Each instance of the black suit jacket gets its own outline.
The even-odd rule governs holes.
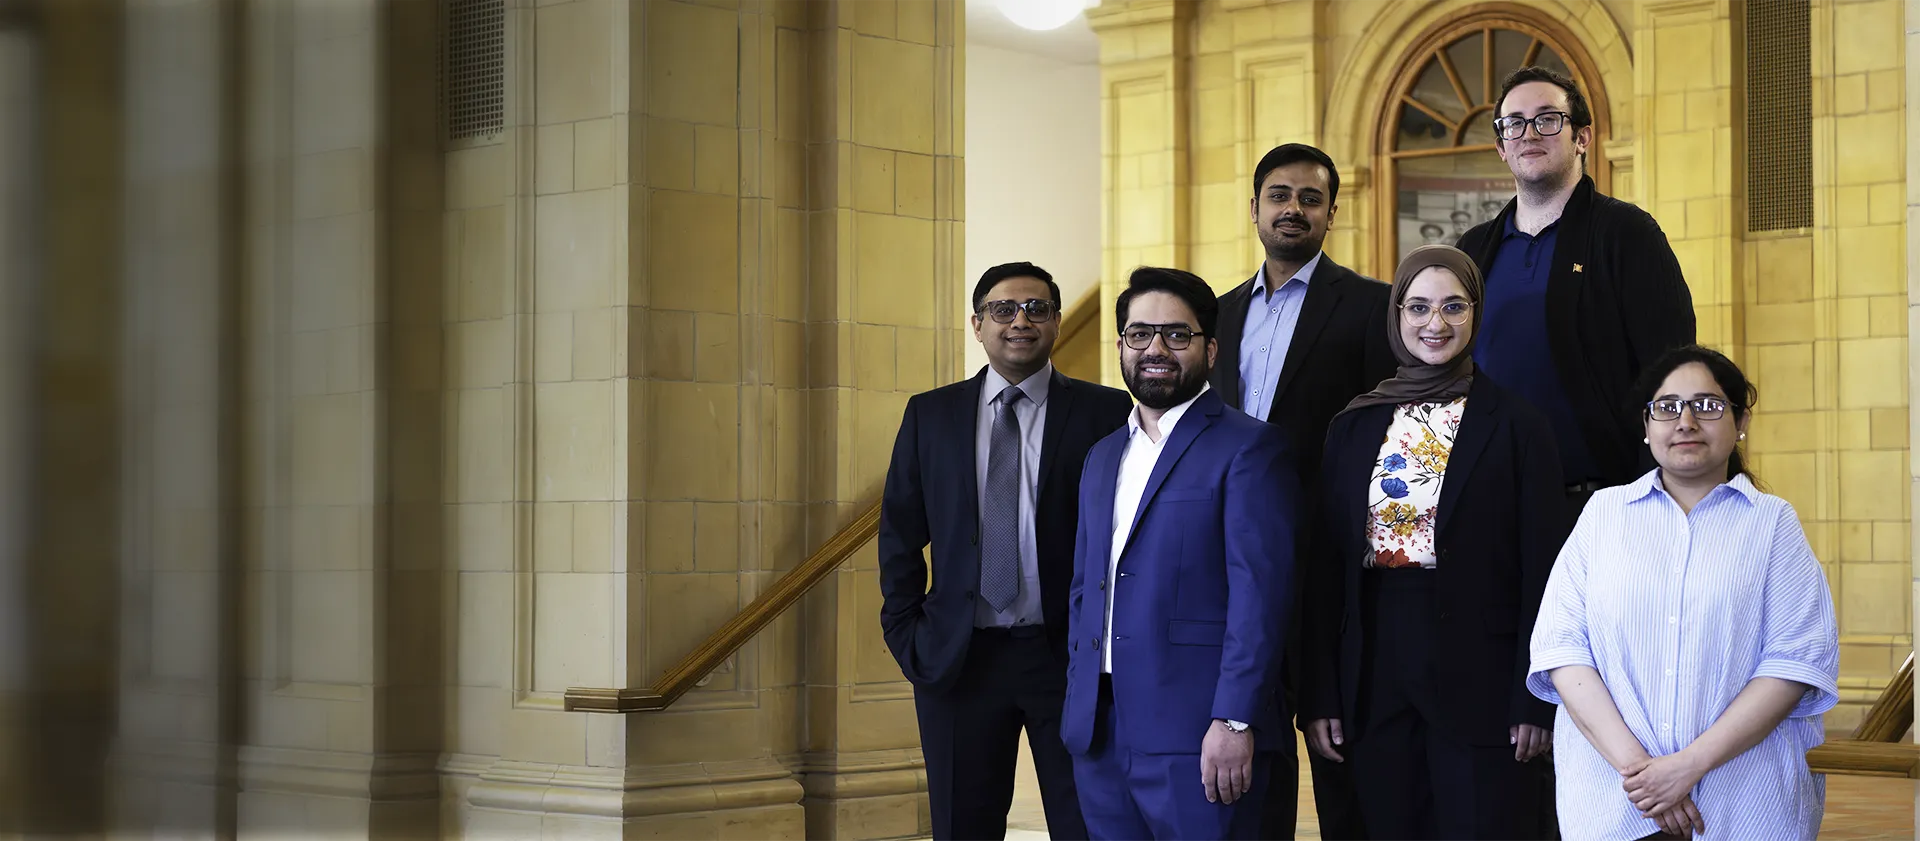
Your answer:
[[[909,682],[938,692],[950,688],[959,673],[973,632],[980,560],[980,522],[976,465],[976,426],[985,367],[973,378],[914,396],[907,404],[885,483],[878,539],[883,636]],[[1133,404],[1128,393],[1067,377],[1055,370],[1047,399],[1035,519],[1041,606],[1047,634],[1058,650],[1063,673],[1066,661],[1067,599],[1072,580],[1080,479],[1087,452],[1099,440],[1124,424]],[[931,588],[923,549],[932,546]]]
[[[1285,435],[1290,452],[1297,453],[1302,487],[1315,489],[1328,422],[1355,397],[1395,374],[1398,365],[1390,349],[1387,316],[1390,286],[1342,267],[1323,254],[1311,280],[1284,360],[1267,420]],[[1216,333],[1220,349],[1209,381],[1229,406],[1242,409],[1240,359],[1242,340],[1257,274],[1222,296]],[[1282,687],[1290,692],[1301,684],[1299,657],[1305,611],[1296,609],[1287,637],[1288,647],[1282,670]],[[1304,547],[1312,540],[1316,525],[1309,505],[1293,513],[1303,527],[1295,529]],[[1305,581],[1294,588],[1297,602],[1321,597]]]
[[[1354,397],[1372,390],[1379,382],[1394,375],[1398,365],[1387,342],[1389,285],[1344,268],[1323,254],[1310,282],[1266,419],[1286,434],[1291,451],[1301,453],[1302,482],[1312,483],[1328,423]],[[1221,297],[1217,329],[1218,357],[1209,381],[1229,406],[1241,408],[1242,377],[1239,368],[1242,338],[1257,274]]]
[[[1509,726],[1524,723],[1551,728],[1554,707],[1533,697],[1525,687],[1531,633],[1551,568],[1571,527],[1554,435],[1543,414],[1479,374],[1470,388],[1462,422],[1446,466],[1437,512],[1434,649],[1440,672],[1437,705],[1443,726],[1475,745],[1506,746]],[[1301,701],[1301,719],[1340,718],[1353,738],[1364,738],[1357,710],[1364,638],[1360,591],[1363,558],[1373,550],[1365,532],[1375,471],[1396,406],[1377,404],[1337,417],[1328,430],[1320,490],[1322,527],[1305,569],[1316,597],[1307,604],[1305,656],[1308,677]]]
[[[1560,216],[1546,294],[1549,352],[1600,476],[1565,478],[1571,481],[1597,479],[1610,486],[1629,483],[1653,467],[1639,419],[1646,397],[1630,393],[1636,380],[1664,351],[1696,342],[1696,323],[1690,293],[1675,255],[1656,221],[1640,208],[1597,192],[1591,178],[1583,176]],[[1469,230],[1457,244],[1490,277],[1508,219],[1517,211],[1515,199],[1494,219]]]

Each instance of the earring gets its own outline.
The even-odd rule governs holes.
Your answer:
[[[1643,443],[1646,444],[1650,444],[1650,439],[1648,438],[1643,437]]]
[[[1746,437],[1746,433],[1742,432],[1738,434],[1738,440],[1744,441]]]

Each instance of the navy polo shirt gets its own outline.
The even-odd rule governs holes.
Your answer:
[[[1521,395],[1546,415],[1553,426],[1567,483],[1575,483],[1595,479],[1599,475],[1557,371],[1549,345],[1546,306],[1547,288],[1557,236],[1557,221],[1532,237],[1518,230],[1508,214],[1497,253],[1488,273],[1480,329],[1474,354],[1475,365],[1502,386]]]

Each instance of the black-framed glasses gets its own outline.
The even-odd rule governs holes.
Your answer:
[[[1671,422],[1679,418],[1683,409],[1690,409],[1696,420],[1715,420],[1723,417],[1729,405],[1725,400],[1715,397],[1701,397],[1691,400],[1685,400],[1677,398],[1663,398],[1652,401],[1647,404],[1648,417],[1654,421]]]
[[[1058,311],[1057,305],[1051,300],[1033,299],[1022,302],[1010,300],[985,301],[977,311],[990,317],[996,322],[1004,324],[1013,322],[1018,311],[1025,310],[1029,322],[1040,323],[1051,320]]]
[[[1446,324],[1457,326],[1465,323],[1471,318],[1472,303],[1464,301],[1447,301],[1436,307],[1423,300],[1399,305],[1406,323],[1414,327],[1424,327],[1429,324],[1436,312]]]
[[[1537,134],[1543,137],[1556,135],[1563,131],[1571,119],[1571,115],[1562,111],[1547,111],[1529,118],[1520,116],[1507,116],[1494,119],[1493,124],[1498,136],[1505,140],[1516,140],[1523,136],[1528,125],[1532,125]]]
[[[1145,350],[1150,347],[1156,334],[1160,336],[1167,349],[1176,351],[1188,348],[1195,337],[1206,335],[1183,325],[1154,325],[1136,324],[1122,330],[1121,335],[1126,345],[1135,350]]]

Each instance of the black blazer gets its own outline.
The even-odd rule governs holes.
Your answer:
[[[1554,707],[1533,697],[1525,687],[1531,633],[1551,568],[1571,526],[1553,432],[1542,413],[1481,375],[1475,376],[1443,481],[1437,514],[1434,646],[1441,671],[1437,707],[1444,726],[1475,745],[1508,745],[1508,727],[1519,723],[1552,727]],[[1378,404],[1336,417],[1327,438],[1322,474],[1320,538],[1305,566],[1315,597],[1307,602],[1306,681],[1301,702],[1300,719],[1340,718],[1352,738],[1363,738],[1356,706],[1364,653],[1360,590],[1363,557],[1373,550],[1365,532],[1372,477],[1396,407]]]
[[[985,367],[973,378],[914,396],[908,401],[885,483],[878,536],[883,636],[904,674],[913,684],[941,692],[959,676],[973,630],[980,561],[976,429]],[[1048,635],[1058,650],[1063,672],[1066,664],[1067,598],[1072,579],[1080,478],[1087,452],[1099,440],[1124,424],[1133,404],[1128,393],[1067,377],[1055,370],[1052,375],[1046,410],[1038,493],[1035,502],[1035,526],[1043,617]],[[928,565],[922,548],[932,547],[932,589],[928,588]]]
[[[1267,421],[1277,426],[1287,438],[1290,450],[1301,454],[1302,481],[1312,483],[1329,421],[1356,396],[1372,390],[1381,381],[1394,375],[1398,365],[1387,342],[1389,285],[1358,274],[1339,265],[1323,254],[1310,282],[1277,385]],[[1241,408],[1242,377],[1238,369],[1243,333],[1257,274],[1221,297],[1217,327],[1218,357],[1209,381],[1229,407]]]
[[[1666,350],[1696,342],[1696,321],[1690,294],[1675,255],[1657,222],[1640,208],[1597,192],[1591,178],[1583,176],[1560,217],[1546,294],[1549,351],[1600,476],[1565,478],[1575,481],[1591,477],[1609,485],[1628,484],[1654,466],[1643,440],[1640,415],[1644,399],[1629,392],[1641,373]],[[1494,219],[1469,230],[1457,244],[1489,276],[1508,220],[1516,211],[1515,199]]]

